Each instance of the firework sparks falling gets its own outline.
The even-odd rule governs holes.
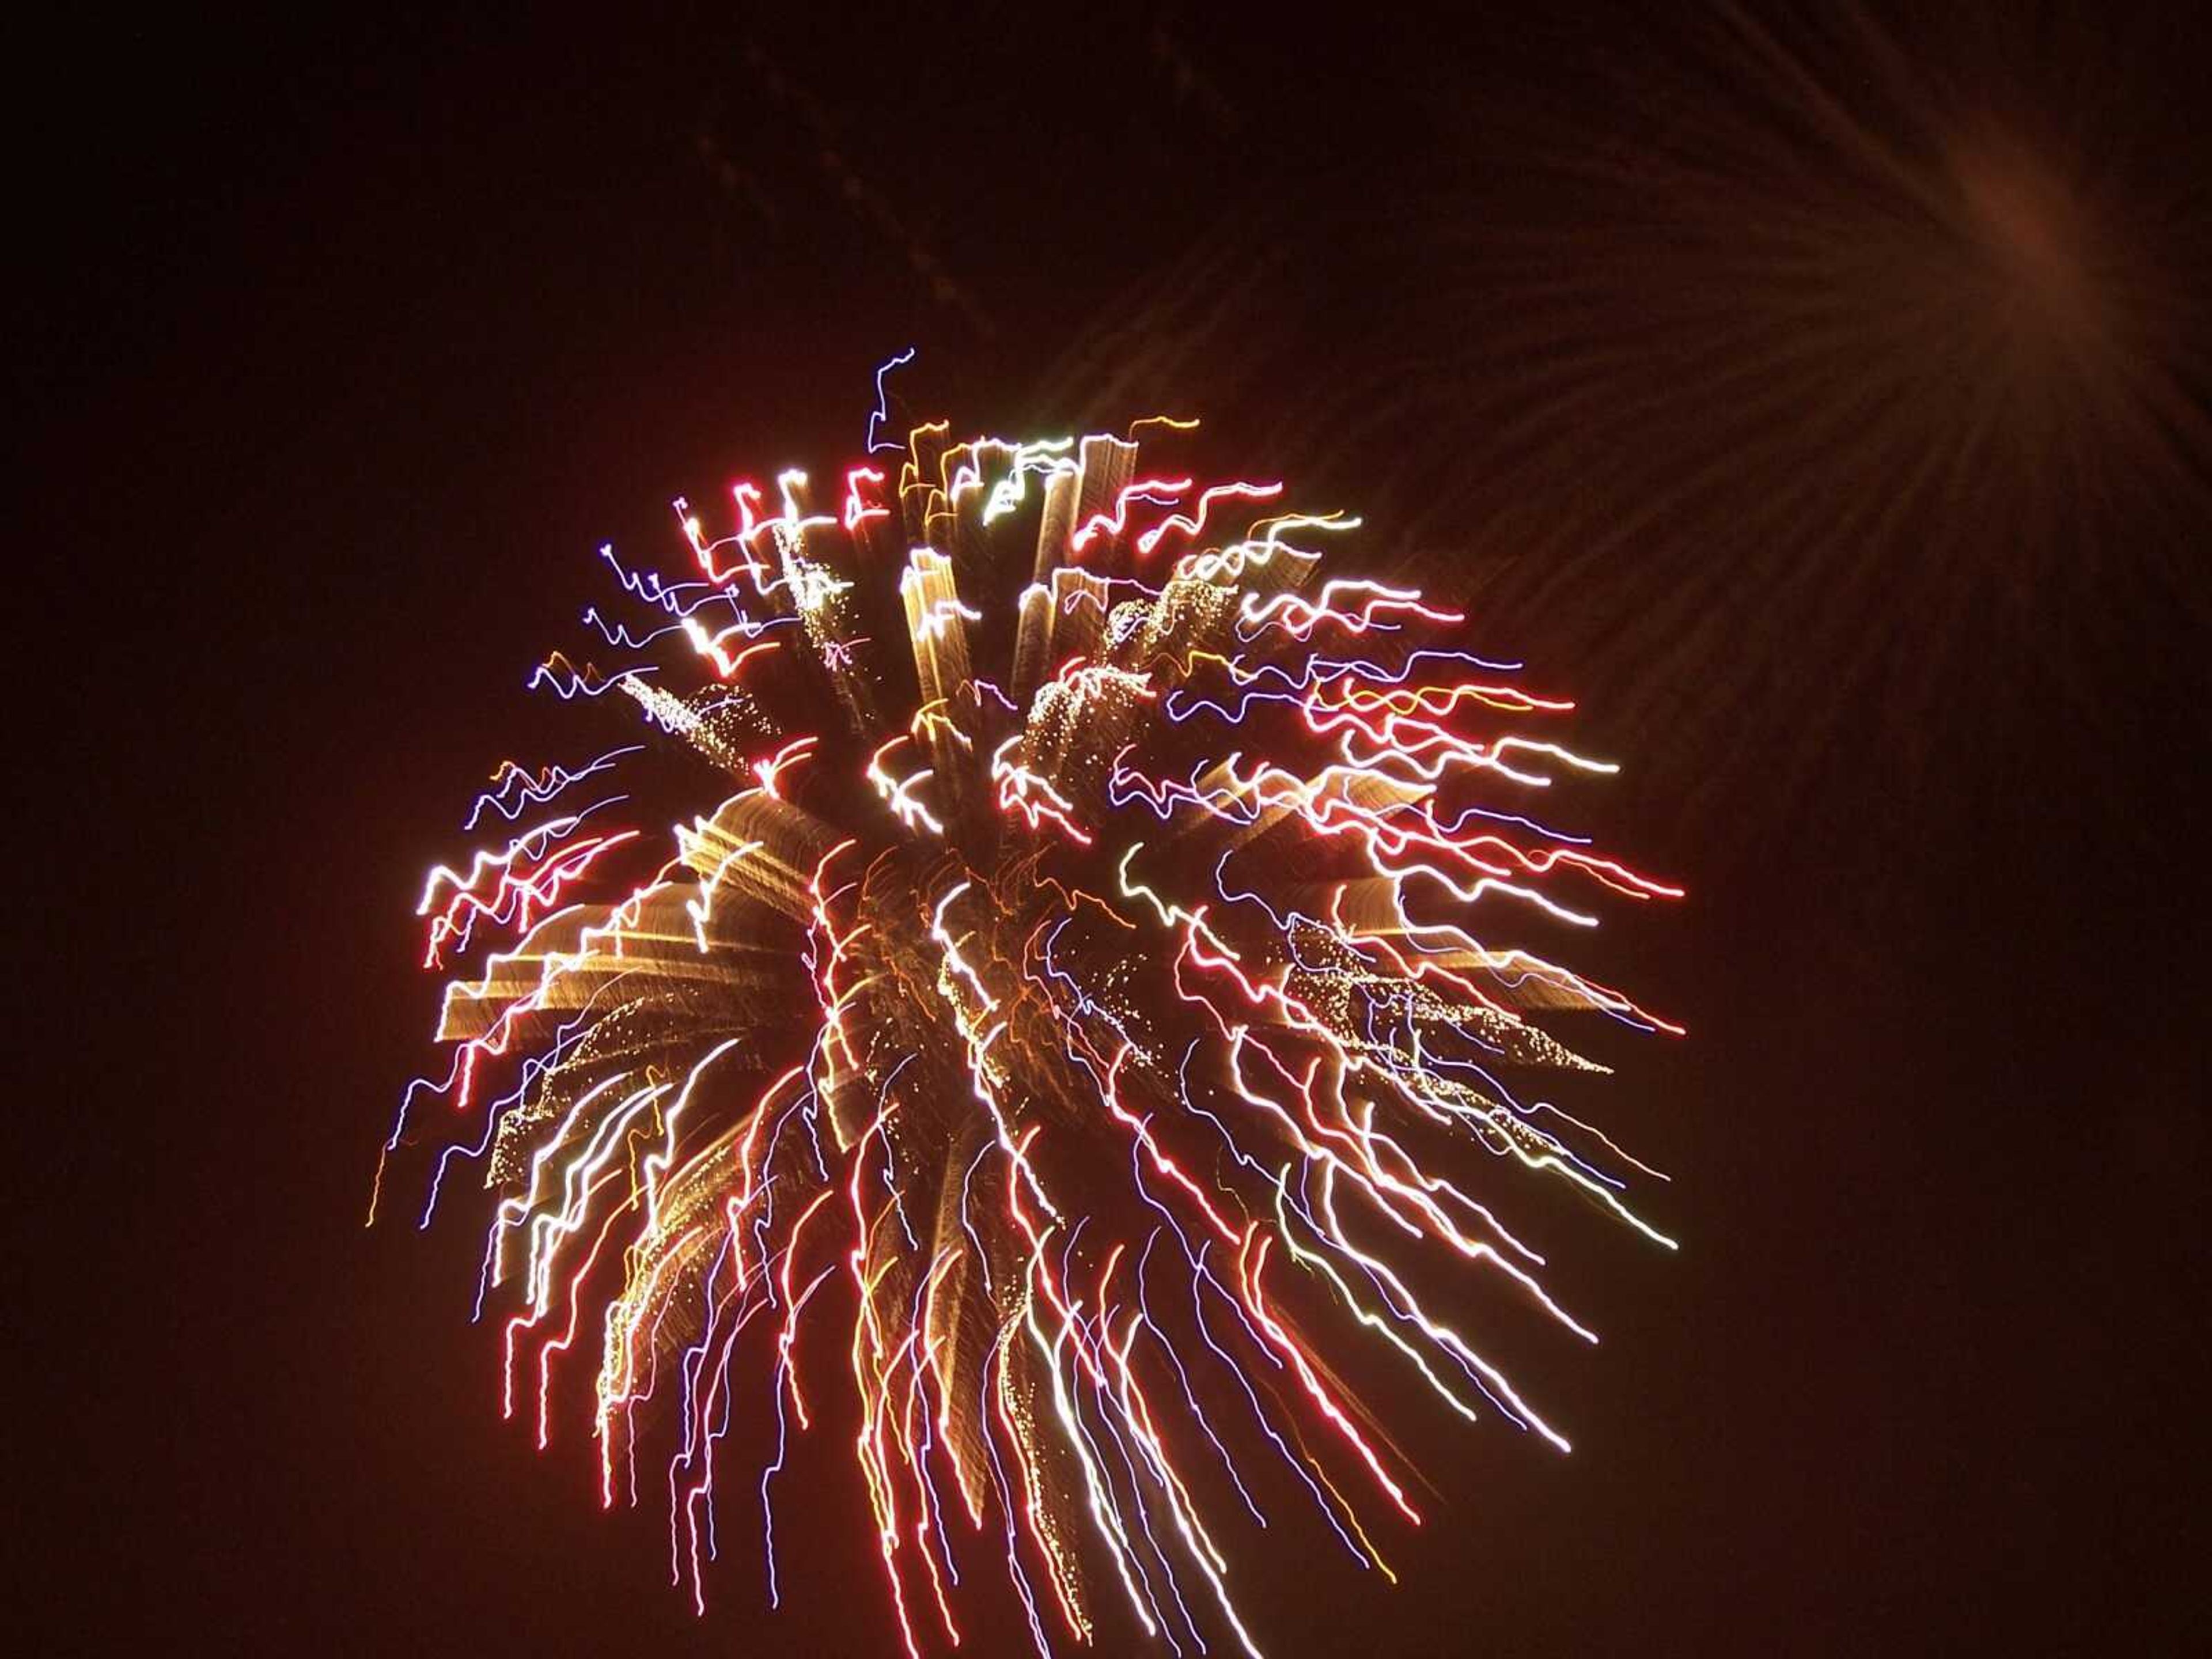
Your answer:
[[[425,963],[446,969],[443,1073],[409,1088],[386,1155],[428,1143],[422,1220],[465,1171],[496,1191],[477,1305],[501,1328],[505,1408],[545,1443],[586,1390],[603,1504],[665,1497],[672,1573],[702,1607],[717,1529],[757,1502],[775,1595],[775,1480],[842,1370],[884,1583],[907,1650],[960,1641],[963,1558],[998,1559],[1039,1652],[1091,1638],[1102,1594],[1175,1652],[1225,1637],[1256,1654],[1209,1491],[1232,1489],[1255,1520],[1251,1460],[1279,1459],[1353,1557],[1383,1570],[1384,1521],[1418,1523],[1413,1470],[1327,1356],[1367,1338],[1453,1412],[1568,1443],[1409,1274],[1409,1258],[1454,1256],[1571,1334],[1595,1340],[1538,1281],[1541,1261],[1479,1194],[1520,1180],[1562,1183],[1648,1238],[1609,1141],[1507,1082],[1544,1067],[1592,1068],[1532,1018],[1578,1009],[1670,1032],[1624,995],[1501,939],[1591,926],[1597,902],[1676,894],[1539,819],[1554,782],[1613,768],[1571,751],[1545,729],[1569,708],[1460,642],[1461,617],[1410,589],[1333,572],[1357,520],[1286,509],[1278,483],[1200,481],[1158,459],[1193,423],[1152,419],[1122,437],[952,442],[941,423],[915,431],[898,465],[735,485],[725,529],[677,503],[692,567],[677,580],[610,562],[635,615],[592,622],[618,662],[552,658],[532,684],[647,728],[555,766],[501,765],[466,817],[496,839],[424,884]],[[763,1470],[730,1468],[732,1414],[750,1407],[775,1422],[775,1455]]]

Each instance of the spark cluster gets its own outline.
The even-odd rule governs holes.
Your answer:
[[[548,1444],[557,1420],[588,1418],[603,1504],[665,1503],[672,1577],[704,1606],[707,1566],[730,1524],[758,1523],[776,1596],[775,1504],[795,1436],[842,1423],[875,1525],[872,1547],[906,1650],[960,1643],[969,1562],[996,1559],[1039,1654],[1095,1638],[1103,1596],[1176,1653],[1221,1638],[1261,1651],[1231,1583],[1233,1538],[1291,1493],[1362,1564],[1383,1571],[1388,1524],[1418,1524],[1414,1472],[1334,1357],[1359,1344],[1465,1419],[1495,1418],[1567,1449],[1413,1263],[1452,1261],[1580,1338],[1595,1339],[1539,1281],[1541,1258],[1495,1213],[1494,1189],[1556,1182],[1645,1237],[1611,1142],[1507,1079],[1591,1065],[1544,1028],[1574,1011],[1674,1032],[1621,994],[1522,945],[1593,926],[1596,903],[1679,893],[1540,820],[1555,784],[1613,769],[1557,740],[1567,703],[1465,647],[1462,616],[1408,588],[1334,571],[1357,520],[1289,508],[1279,483],[1202,482],[1172,458],[1195,423],[1154,417],[1118,436],[953,442],[942,422],[880,442],[826,489],[799,471],[734,486],[723,523],[676,503],[690,563],[678,578],[630,568],[603,549],[631,615],[587,613],[611,663],[555,655],[532,684],[641,727],[593,754],[534,769],[503,763],[466,816],[492,842],[430,873],[421,896],[425,964],[449,972],[437,1034],[451,1059],[408,1089],[378,1179],[404,1147],[424,1147],[422,1219],[465,1176],[495,1194],[476,1306],[499,1327],[503,1407]],[[773,1456],[733,1468],[745,1421],[773,1425]]]

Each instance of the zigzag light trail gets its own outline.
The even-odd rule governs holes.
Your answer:
[[[776,1483],[842,1370],[884,1589],[908,1653],[963,1643],[972,1559],[998,1562],[1038,1653],[1095,1639],[1102,1595],[1177,1655],[1224,1639],[1259,1654],[1236,1540],[1279,1518],[1269,1462],[1358,1561],[1383,1571],[1389,1528],[1419,1524],[1415,1473],[1328,1356],[1361,1344],[1460,1416],[1568,1443],[1407,1263],[1449,1261],[1578,1339],[1595,1336],[1538,1282],[1541,1260],[1497,1214],[1516,1184],[1551,1182],[1661,1246],[1613,1164],[1653,1174],[1575,1117],[1510,1091],[1503,1075],[1593,1066],[1538,1023],[1591,1011],[1647,1031],[1680,1030],[1522,941],[1590,926],[1602,905],[1680,894],[1538,819],[1556,782],[1611,770],[1549,734],[1572,707],[1462,645],[1463,617],[1408,589],[1331,573],[1358,520],[1285,509],[1279,482],[1204,482],[1170,459],[1194,422],[1152,417],[1121,436],[952,441],[942,422],[915,430],[892,477],[879,375],[870,455],[822,496],[801,471],[732,487],[726,531],[677,503],[690,568],[678,576],[610,564],[631,620],[586,614],[614,662],[553,657],[531,677],[583,720],[624,728],[556,764],[502,763],[468,813],[496,839],[434,870],[422,894],[426,964],[451,971],[437,1035],[451,1060],[409,1088],[378,1173],[427,1144],[431,1206],[454,1158],[483,1162],[497,1200],[483,1252],[479,1314],[501,1318],[504,1409],[547,1442],[571,1419],[596,1442],[602,1503],[640,1502],[640,1455],[665,1457],[672,1574],[702,1608],[720,1532],[756,1505],[776,1601]],[[732,1468],[744,1413],[775,1426],[772,1460]]]

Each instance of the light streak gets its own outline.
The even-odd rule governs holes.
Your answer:
[[[916,355],[916,348],[909,347],[892,357],[878,367],[874,374],[877,398],[876,408],[871,412],[865,436],[866,451],[872,455],[881,450],[900,451],[904,447],[888,441],[878,441],[878,433],[888,416],[886,377],[893,370],[911,362]]]
[[[493,788],[477,796],[463,830],[474,830],[487,805],[510,824],[527,805],[544,805],[571,786],[610,768],[625,756],[643,752],[643,745],[629,744],[611,749],[574,772],[558,765],[546,765],[537,776],[511,760],[503,763],[492,773]]]

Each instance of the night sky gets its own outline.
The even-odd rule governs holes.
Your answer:
[[[780,1508],[785,1606],[768,1613],[751,1516],[733,1505],[703,1622],[667,1583],[665,1514],[599,1509],[580,1427],[543,1456],[498,1414],[496,1338],[466,1322],[479,1233],[458,1206],[428,1233],[361,1220],[398,1091],[429,1063],[436,983],[416,968],[415,895],[490,764],[562,730],[522,680],[605,592],[594,549],[678,557],[665,504],[747,472],[858,459],[877,363],[909,344],[908,412],[994,431],[1198,412],[1224,450],[1364,514],[1369,542],[1590,705],[1586,732],[1628,775],[1586,804],[1604,841],[1689,886],[1686,905],[1610,916],[1595,963],[1691,1033],[1615,1048],[1597,1121],[1673,1179],[1653,1208],[1685,1248],[1668,1257],[1566,1210],[1544,1216],[1556,1287],[1605,1340],[1509,1343],[1528,1386],[1577,1441],[1570,1459],[1407,1394],[1384,1401],[1441,1498],[1389,1546],[1395,1590],[1299,1526],[1238,1541],[1239,1583],[1269,1653],[2164,1651],[2192,1625],[2188,1460],[2205,1383],[2207,684],[2212,605],[2201,41],[2179,16],[2033,11],[1934,33],[1776,24],[1863,124],[1963,182],[1956,264],[1850,258],[1911,219],[1820,125],[1817,84],[1716,47],[1702,8],[1664,33],[1607,10],[1430,26],[1352,13],[1324,29],[1168,4],[1082,15],[988,4],[864,21],[691,12],[640,30],[386,17],[149,33],[117,20],[27,64],[15,363],[27,426],[14,701],[34,769],[16,796],[21,1055],[15,1347],[38,1399],[14,1418],[21,1651],[873,1654],[896,1643],[846,1448],[822,1434]],[[1729,213],[1803,201],[1848,304],[1802,315],[1839,365],[1802,374],[1730,318],[1798,318],[1728,252]],[[1864,318],[1953,314],[2002,319],[1987,353],[1932,357]],[[1921,454],[1955,453],[1897,516],[1857,519]],[[1575,386],[1591,397],[1571,427],[1516,414]],[[1595,296],[1548,332],[1520,321],[1565,288]],[[1702,195],[1638,159],[1664,152],[1708,169]],[[1742,413],[1780,375],[1805,414]],[[1884,82],[1875,39],[1929,75]],[[1026,1652],[1011,1624],[973,1646]]]

